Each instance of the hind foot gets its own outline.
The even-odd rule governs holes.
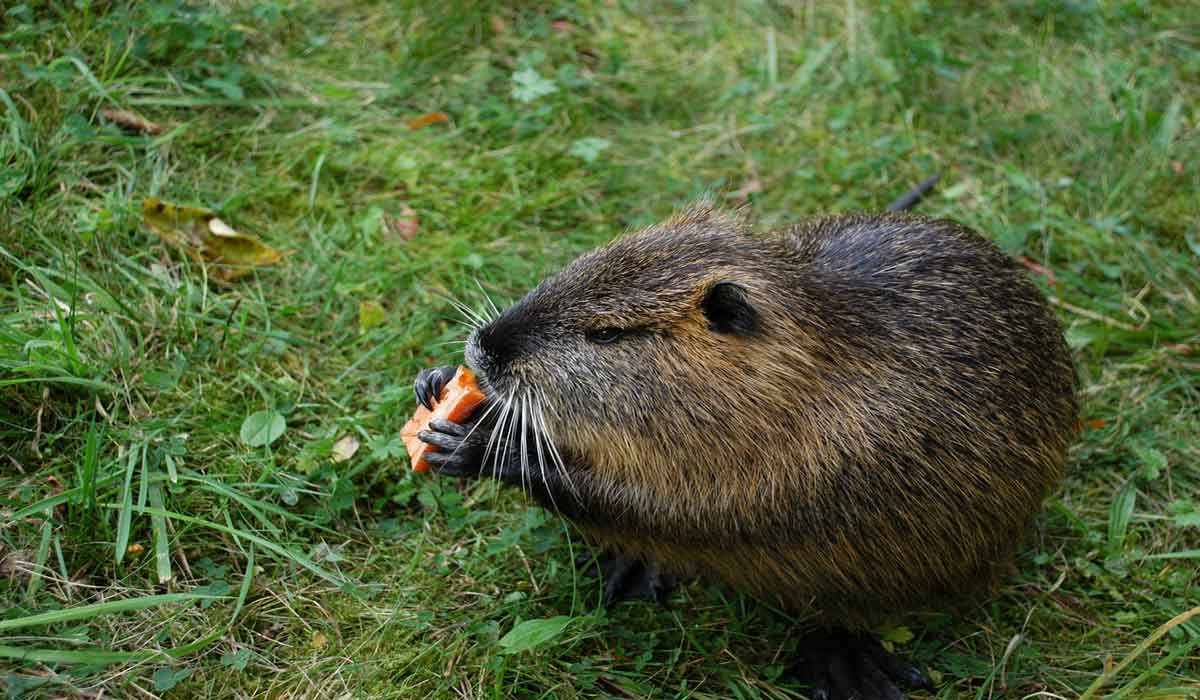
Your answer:
[[[603,584],[603,606],[607,608],[623,600],[647,600],[662,604],[679,583],[676,577],[664,571],[654,562],[647,562],[611,552],[605,552],[594,558],[590,553],[581,554],[576,561],[576,566],[594,575],[599,574]]]
[[[805,636],[798,645],[796,661],[788,668],[786,675],[809,686],[811,700],[903,700],[905,696],[900,687],[934,690],[931,680],[915,666],[904,661],[887,651],[873,635],[842,630],[821,630]]]

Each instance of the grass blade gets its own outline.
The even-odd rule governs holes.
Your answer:
[[[227,597],[188,593],[173,593],[148,596],[96,603],[31,615],[13,619],[0,620],[0,632],[29,627],[54,624],[78,620],[89,619],[104,615],[142,610],[162,605],[208,599],[223,599]]]
[[[179,479],[176,463],[174,457],[168,453],[164,453],[163,458],[167,468],[168,478],[172,484],[177,484]]]
[[[49,515],[43,523],[40,542],[37,552],[35,567],[30,573],[30,580],[26,592],[26,598],[32,600],[40,588],[43,582],[43,572],[47,569],[47,565],[53,528],[53,520]]]
[[[1131,478],[1124,485],[1112,503],[1110,511],[1108,537],[1109,545],[1114,549],[1120,549],[1123,545],[1136,501],[1137,492],[1135,481]]]
[[[173,578],[170,560],[169,540],[165,520],[161,515],[151,514],[151,525],[154,541],[156,571],[158,583],[165,584]],[[154,483],[149,488],[149,502],[157,510],[164,510],[164,500],[161,483]]]
[[[105,382],[65,375],[49,376],[0,379],[0,387],[17,385],[42,383],[51,384],[64,384],[84,387],[100,391],[111,392],[116,391],[116,386]]]
[[[24,661],[33,661],[45,663],[100,665],[137,662],[163,656],[166,652],[156,651],[120,652],[101,650],[92,651],[80,650],[64,650],[0,646],[0,658],[8,658]]]
[[[246,567],[233,612],[230,617],[228,628],[232,628],[234,622],[241,611],[248,595],[253,577],[255,561],[255,547],[252,541],[247,551],[247,560]]]
[[[1147,560],[1166,559],[1200,559],[1200,549],[1193,549],[1189,550],[1184,550],[1160,554],[1148,555],[1141,558]]]
[[[118,565],[122,562],[129,540],[133,508],[132,495],[132,479],[134,470],[142,445],[134,444],[131,448],[127,461],[124,483],[122,492],[120,509],[118,515],[118,525],[115,546],[115,560]]]
[[[98,471],[100,436],[100,424],[93,420],[87,433],[80,477],[81,498],[85,511],[89,516],[95,512],[95,500],[96,478]]]

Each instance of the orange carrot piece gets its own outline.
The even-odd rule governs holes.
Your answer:
[[[461,423],[468,419],[486,398],[476,382],[475,376],[470,369],[460,366],[456,373],[443,389],[431,410],[419,404],[412,418],[401,428],[401,437],[404,442],[411,460],[413,471],[424,472],[429,469],[429,463],[424,459],[427,453],[438,450],[437,447],[421,441],[417,436],[420,431],[428,429],[429,422],[436,418]]]

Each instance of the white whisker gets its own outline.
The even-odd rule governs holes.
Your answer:
[[[452,297],[445,295],[437,295],[452,305],[467,321],[472,329],[475,329],[487,325],[488,321],[484,315],[462,302]]]
[[[548,485],[545,464],[545,456],[542,443],[542,433],[544,430],[544,425],[539,427],[539,423],[542,413],[542,409],[534,394],[530,396],[533,404],[532,412],[533,418],[533,433],[537,454],[538,465],[543,484],[547,484],[545,490],[550,500],[553,510],[559,511],[553,493],[555,489]]]
[[[512,438],[516,437],[517,424],[521,422],[521,396],[517,394],[517,387],[512,390],[512,401],[514,401],[514,406],[512,406],[512,414],[509,420],[509,424],[504,427],[504,456],[512,456]],[[521,490],[524,491],[524,474],[520,474],[521,480]]]
[[[545,416],[545,409],[548,404],[544,391],[539,389],[540,399],[538,406],[538,417],[542,433],[545,437],[553,465],[559,471],[572,495],[578,497],[579,493],[574,483],[562,457],[548,429]]]
[[[446,317],[439,317],[439,320],[466,328],[469,331],[477,330],[478,326],[456,318]]]
[[[526,476],[528,473],[528,451],[526,443],[528,428],[528,391],[524,390],[519,398],[520,404],[520,428],[519,443],[521,466],[521,487],[523,492],[527,495],[531,495],[531,488],[527,489],[526,484]]]
[[[493,320],[500,315],[500,311],[490,296],[486,291],[478,279],[474,279],[475,284],[483,295],[488,307],[490,307],[491,313],[490,320]]]
[[[499,446],[502,430],[511,410],[512,402],[512,396],[503,397],[503,407],[492,432],[489,438],[481,465],[485,465],[491,456],[493,465],[492,475],[494,481],[498,476],[498,454],[492,451]]]

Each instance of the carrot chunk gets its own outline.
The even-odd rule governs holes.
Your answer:
[[[401,429],[401,437],[406,446],[414,471],[423,472],[429,470],[429,463],[424,459],[427,453],[437,451],[437,447],[421,441],[417,436],[420,431],[425,430],[433,419],[442,419],[458,423],[465,422],[486,398],[476,382],[475,376],[470,369],[460,366],[457,372],[442,390],[440,395],[434,402],[434,407],[432,411],[419,404],[411,419]]]

